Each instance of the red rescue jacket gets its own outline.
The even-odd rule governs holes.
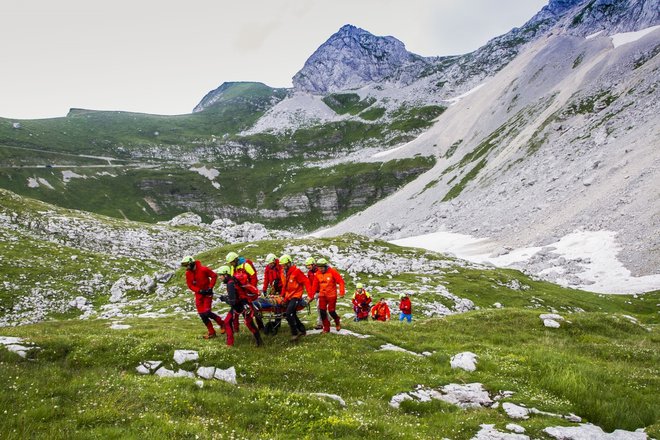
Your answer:
[[[353,305],[357,307],[361,307],[363,305],[361,304],[369,305],[371,302],[371,297],[369,293],[365,290],[363,290],[360,294],[357,290],[354,294],[352,300]]]
[[[303,272],[294,265],[291,265],[288,271],[282,271],[281,279],[283,284],[282,295],[285,301],[288,301],[295,298],[302,298],[303,294],[303,287],[309,294],[312,290],[309,280],[303,273]]]
[[[215,286],[217,278],[217,274],[207,267],[202,265],[200,261],[196,259],[195,264],[195,268],[192,270],[186,269],[186,281],[189,288],[196,294],[201,290],[211,289]]]
[[[266,293],[271,285],[272,284],[274,288],[274,292],[273,293],[278,295],[281,294],[281,278],[282,268],[280,264],[278,259],[274,259],[274,264],[267,264],[264,270],[264,281],[262,289],[262,293]]]
[[[251,284],[241,285],[239,280],[232,276],[227,282],[227,286],[228,302],[230,305],[234,305],[244,300],[250,303],[259,297],[258,289],[254,288]]]
[[[401,301],[399,305],[399,309],[405,314],[411,314],[412,312],[412,307],[410,298],[406,297],[404,297]]]
[[[307,273],[308,280],[309,280],[312,291],[308,292],[309,296],[310,299],[314,297],[319,291],[319,284],[318,280],[316,276],[319,272],[318,268],[313,269],[315,270],[309,270]]]
[[[371,311],[372,317],[380,321],[384,321],[389,320],[390,316],[390,311],[389,307],[386,302],[378,302],[373,307]]]
[[[254,286],[254,287],[258,287],[258,278],[256,269],[252,261],[248,259],[244,259],[244,262],[239,264],[234,268],[234,267],[230,265],[230,275],[237,277],[243,284],[250,284]],[[244,278],[248,281],[243,282]]]
[[[316,273],[316,277],[319,287],[319,295],[328,298],[337,298],[337,287],[339,287],[339,295],[344,298],[345,292],[345,282],[337,270],[329,266],[324,274],[320,269]]]

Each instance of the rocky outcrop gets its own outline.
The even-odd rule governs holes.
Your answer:
[[[345,25],[314,52],[302,68],[293,78],[294,90],[318,94],[357,88],[370,84],[386,81],[398,85],[407,85],[419,78],[420,73],[431,64],[424,57],[408,52],[402,42],[391,36],[377,37],[364,30],[351,25]]]

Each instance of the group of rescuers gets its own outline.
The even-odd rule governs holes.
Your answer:
[[[228,347],[234,345],[234,334],[239,330],[239,316],[243,316],[245,324],[253,335],[258,347],[263,343],[260,331],[264,329],[260,313],[255,313],[254,302],[260,299],[257,271],[252,261],[233,252],[226,254],[226,264],[214,271],[205,266],[191,256],[185,256],[180,263],[186,269],[186,281],[189,288],[194,292],[196,309],[208,331],[203,339],[210,339],[217,336],[213,321],[219,326],[221,334],[226,334]],[[307,258],[305,264],[308,270],[307,275],[294,265],[290,255],[284,254],[278,258],[273,253],[266,256],[266,263],[261,294],[283,311],[291,332],[291,340],[295,341],[306,334],[306,328],[297,315],[297,311],[304,306],[303,289],[307,292],[308,302],[317,299],[318,320],[316,328],[327,334],[330,330],[330,322],[328,316],[332,317],[337,331],[341,330],[340,319],[336,312],[337,296],[345,297],[345,282],[337,270],[330,266],[325,258]],[[363,283],[357,283],[352,299],[355,313],[355,321],[371,318],[380,321],[388,321],[390,317],[390,308],[383,297],[373,306],[371,296],[364,288]],[[212,311],[213,289],[218,278],[226,287],[226,294],[220,295],[220,299],[231,307],[224,319]],[[399,306],[400,312],[400,321],[406,320],[411,323],[412,315],[411,302],[407,295],[401,293]]]

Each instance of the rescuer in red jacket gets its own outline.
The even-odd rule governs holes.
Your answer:
[[[407,320],[407,322],[411,322],[412,318],[412,307],[410,298],[405,294],[400,294],[400,302],[399,306],[400,312],[399,321]]]
[[[221,318],[216,314],[212,312],[213,286],[214,288],[217,278],[217,274],[207,267],[203,266],[199,260],[194,260],[193,256],[186,256],[181,260],[181,265],[186,267],[186,280],[188,287],[195,293],[195,303],[198,314],[207,328],[208,332],[203,339],[210,339],[216,337],[216,332],[211,320],[214,320],[220,327],[220,332],[225,334],[225,325]]]
[[[335,310],[337,301],[337,290],[339,290],[339,295],[343,298],[345,294],[345,282],[339,273],[333,268],[329,266],[328,261],[324,258],[319,258],[316,263],[318,267],[318,271],[316,275],[319,287],[319,299],[318,297],[319,310],[323,326],[323,333],[328,333],[330,329],[328,314],[332,317],[335,323],[335,327],[338,332],[341,328],[340,319]]]
[[[380,298],[379,302],[374,305],[371,310],[372,319],[380,321],[386,321],[390,319],[390,310],[388,305],[384,298]]]
[[[310,282],[312,289],[314,299],[318,299],[319,289],[318,281],[316,275],[318,272],[318,267],[316,261],[313,257],[308,257],[305,261],[305,265],[308,269],[307,276]],[[317,320],[316,324],[315,329],[322,329],[323,325],[318,303],[318,300],[316,305],[317,315]]]
[[[291,329],[291,340],[295,341],[307,333],[304,325],[297,316],[297,307],[304,303],[303,296],[303,289],[308,292],[308,296],[313,296],[313,291],[308,279],[302,271],[293,264],[291,256],[284,254],[279,259],[283,269],[282,276],[282,292],[283,302],[286,306],[285,317]]]
[[[275,254],[267,254],[266,261],[266,265],[264,271],[264,280],[262,290],[263,295],[265,296],[269,294],[276,295],[281,295],[281,278],[282,268]]]
[[[368,319],[372,301],[371,296],[364,288],[363,283],[357,283],[356,287],[357,289],[353,295],[352,302],[353,306],[356,316],[354,320],[357,321]]]
[[[257,346],[261,346],[263,342],[258,328],[254,323],[254,310],[251,304],[251,299],[258,297],[258,290],[253,288],[253,292],[248,291],[247,287],[254,287],[251,285],[247,286],[240,283],[234,276],[230,275],[231,269],[229,266],[223,266],[218,269],[218,274],[222,283],[226,284],[227,295],[221,296],[221,299],[231,306],[230,310],[224,320],[227,337],[227,346],[234,346],[234,335],[233,322],[238,321],[238,316],[242,315],[246,326],[253,335]]]

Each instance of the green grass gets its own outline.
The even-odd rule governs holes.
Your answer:
[[[381,118],[385,113],[386,109],[381,107],[376,107],[364,111],[359,114],[360,118],[370,121],[374,121]]]
[[[494,423],[502,430],[508,420],[500,409],[462,410],[438,401],[426,403],[410,402],[395,410],[387,404],[394,394],[412,390],[419,384],[435,388],[449,383],[480,382],[492,393],[505,389],[516,392],[510,401],[564,414],[574,412],[607,430],[646,427],[651,436],[658,433],[658,331],[646,332],[631,324],[621,324],[613,329],[599,323],[608,317],[585,313],[571,316],[572,323],[556,331],[543,328],[537,312],[515,309],[479,311],[443,319],[420,319],[417,315],[413,324],[361,322],[346,322],[344,327],[373,336],[367,339],[329,335],[307,336],[301,343],[291,346],[285,333],[266,338],[266,346],[257,350],[244,329],[239,334],[234,348],[228,350],[221,339],[202,341],[199,336],[204,326],[196,319],[124,320],[133,327],[123,331],[108,330],[108,322],[54,322],[9,329],[2,333],[26,337],[41,348],[26,361],[0,348],[0,385],[5,391],[0,398],[0,406],[7,414],[0,423],[3,438],[86,438],[98,436],[121,438],[188,438],[194,434],[217,438],[442,438],[467,439],[475,435],[481,423]],[[176,369],[171,357],[175,349],[192,349],[200,352],[200,366],[236,367],[239,386],[208,380],[201,389],[190,379],[164,379],[136,374],[135,367],[145,360],[162,360],[167,368]],[[465,349],[479,354],[478,370],[473,373],[449,369],[449,357]],[[531,436],[538,436],[542,427],[566,423],[540,415],[521,423]],[[417,352],[430,349],[435,354],[423,359],[402,353],[375,351],[380,345],[390,342]],[[311,395],[319,392],[339,395],[348,403],[345,409],[332,400]],[[617,347],[617,357],[610,353],[611,346]]]
[[[445,158],[449,158],[452,157],[457,148],[462,144],[463,140],[464,139],[459,139],[459,140],[453,143],[447,150],[444,156]]]
[[[370,106],[375,102],[375,98],[365,98],[363,101],[358,94],[348,93],[338,94],[340,93],[328,94],[323,98],[323,102],[331,108],[336,113],[341,115],[346,114],[357,115]]]
[[[468,183],[475,179],[479,172],[487,163],[487,162],[484,158],[474,167],[469,171],[465,175],[460,181],[460,182],[452,187],[443,198],[442,201],[448,201],[453,199],[459,195],[464,190]]]
[[[261,265],[266,254],[293,250],[296,263],[303,251],[338,262],[341,255],[373,258],[400,270],[402,263],[424,258],[423,273],[378,268],[376,262],[355,273],[344,273],[349,296],[358,280],[366,283],[373,296],[395,301],[401,291],[413,294],[413,324],[343,321],[343,327],[372,337],[365,339],[332,335],[309,335],[296,345],[288,341],[286,324],[278,335],[265,337],[265,346],[257,350],[249,333],[242,328],[232,349],[225,348],[222,338],[204,342],[200,337],[205,329],[196,315],[180,268],[164,287],[178,294],[165,299],[153,294],[134,292],[130,298],[145,300],[155,309],[184,309],[166,318],[151,319],[123,318],[131,329],[111,331],[108,320],[61,320],[1,329],[0,336],[21,336],[41,348],[28,354],[28,361],[0,347],[0,438],[190,438],[196,435],[214,438],[436,438],[471,439],[483,423],[495,424],[501,431],[509,421],[501,409],[462,410],[441,402],[406,402],[397,410],[387,404],[394,394],[411,391],[418,385],[435,388],[451,383],[481,382],[492,395],[503,389],[516,392],[508,401],[562,414],[573,412],[606,430],[646,428],[651,437],[660,434],[658,307],[660,291],[637,296],[599,295],[533,280],[515,270],[471,268],[438,254],[348,234],[336,238],[275,240],[227,245],[197,255],[209,267],[219,267],[228,251],[236,251]],[[18,232],[3,231],[0,251],[3,261],[16,261],[5,280],[33,285],[40,274],[75,295],[74,284],[90,276],[90,267],[110,278],[121,273],[151,273],[159,266],[127,259],[112,259],[39,241],[24,241]],[[166,369],[178,369],[171,358],[175,349],[196,349],[200,354],[199,366],[236,367],[238,386],[207,380],[200,389],[192,378],[164,379],[136,374],[137,364],[149,360],[164,361]],[[445,290],[474,302],[479,310],[444,318],[428,317],[423,313],[432,303],[454,304],[437,292]],[[465,350],[478,354],[478,370],[473,373],[450,369],[449,358]],[[542,428],[568,422],[537,415],[521,423],[533,438],[542,437]],[[558,329],[546,329],[538,314],[557,310],[568,320]],[[388,342],[415,352],[431,351],[429,358],[377,350]],[[347,408],[311,393],[337,394],[347,402]],[[347,299],[338,301],[340,317],[352,312]],[[29,288],[2,295],[29,296]],[[95,305],[102,305],[108,294],[99,291]],[[305,311],[300,314],[308,323],[316,319]],[[228,307],[216,302],[215,309],[223,314]],[[491,308],[496,301],[505,306],[501,309]],[[637,317],[638,325],[622,315]],[[26,201],[39,208],[39,201]]]
[[[593,95],[578,98],[567,105],[567,107],[564,112],[566,115],[589,114],[602,110],[602,108],[598,108],[596,104],[600,103],[604,108],[607,107],[618,98],[618,95],[614,94],[606,90],[602,90]]]

